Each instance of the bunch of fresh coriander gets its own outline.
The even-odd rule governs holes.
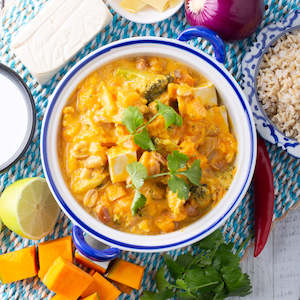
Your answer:
[[[239,253],[244,247],[246,240],[235,254],[232,252],[233,244],[226,244],[223,239],[222,231],[218,230],[211,235],[194,245],[202,250],[199,254],[195,255],[188,253],[180,256],[175,260],[166,255],[164,259],[165,264],[157,271],[155,278],[158,292],[151,292],[145,291],[140,300],[163,300],[171,298],[182,300],[221,300],[233,296],[238,296],[242,297],[251,293],[251,283],[248,275],[241,272]],[[169,281],[165,280],[166,270],[168,270],[171,280]]]

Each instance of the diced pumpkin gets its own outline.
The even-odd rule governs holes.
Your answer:
[[[36,246],[25,248],[20,250],[0,255],[0,279],[3,285],[12,282],[29,278],[37,275]]]
[[[101,299],[102,300],[114,300],[118,298],[121,293],[115,286],[102,276],[98,273],[94,273],[93,277],[96,281],[98,286],[98,294],[100,295]]]
[[[38,246],[39,261],[40,271],[39,269],[38,275],[41,279],[43,278],[54,261],[60,256],[65,259],[71,262],[73,261],[72,240],[71,236],[66,237],[55,240],[42,243]]]
[[[71,299],[67,297],[59,294],[54,295],[51,299],[52,300],[69,300]]]
[[[122,293],[131,294],[132,290],[133,290],[132,288],[118,282],[113,281],[113,283]]]
[[[100,298],[98,294],[99,293],[95,293],[87,297],[82,299],[83,300],[100,300]]]
[[[56,293],[64,296],[70,298],[70,300],[77,299],[83,292],[89,286],[93,280],[92,276],[85,272],[62,257],[58,257],[53,263],[44,277],[42,281],[50,290]]]
[[[112,280],[120,283],[135,289],[140,289],[142,281],[144,274],[144,267],[135,264],[119,259],[113,265],[109,271],[107,277]]]
[[[76,262],[77,262],[88,268],[92,269],[102,274],[104,274],[106,271],[109,264],[109,262],[99,262],[93,261],[86,257],[82,255],[77,251],[75,251],[75,258]],[[92,273],[91,275],[93,275]]]
[[[87,288],[82,292],[81,297],[86,297],[94,293],[98,292],[98,285],[95,279],[93,277],[93,280]],[[92,271],[94,272],[93,274],[89,273],[92,277],[93,276],[95,272],[96,271]]]

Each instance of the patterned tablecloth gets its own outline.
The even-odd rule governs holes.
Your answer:
[[[99,34],[67,65],[54,77],[48,85],[41,87],[10,50],[11,36],[17,32],[19,28],[37,14],[47,0],[11,0],[2,12],[0,35],[0,61],[17,71],[24,79],[31,90],[36,104],[38,122],[33,141],[22,160],[5,173],[0,176],[0,191],[13,182],[24,177],[43,176],[39,149],[41,124],[48,100],[56,85],[69,68],[86,55],[102,45],[124,38],[149,35],[174,38],[188,26],[182,9],[174,16],[162,22],[152,25],[142,25],[131,22],[114,13],[113,22]],[[275,219],[282,217],[289,209],[297,203],[300,195],[300,160],[295,159],[273,145],[268,144],[268,148],[274,170],[276,199],[274,215]],[[234,242],[236,248],[246,239],[253,230],[253,204],[251,188],[240,205],[223,227],[226,240]],[[6,300],[23,299],[50,299],[52,294],[38,279],[34,278],[7,285],[0,285],[0,299]],[[254,42],[257,34],[253,34],[249,39],[226,45],[227,54],[226,67],[240,83],[242,79],[240,64],[247,48]],[[146,270],[142,289],[155,289],[153,276],[161,261],[161,254],[149,254],[123,253],[123,257],[128,260],[145,266]],[[265,0],[266,8],[265,16],[260,28],[285,15],[290,11],[300,7],[300,0]],[[22,248],[39,242],[24,239],[5,229],[0,235],[0,253],[4,253]],[[53,239],[70,234],[71,228],[70,222],[62,213],[53,233],[41,241]],[[199,39],[191,42],[195,46],[211,54],[212,49],[208,42]],[[139,299],[142,290],[134,292],[129,296],[123,295],[119,299]],[[188,249],[184,249],[170,252],[175,256]],[[9,101],[9,99],[1,99],[0,101]]]

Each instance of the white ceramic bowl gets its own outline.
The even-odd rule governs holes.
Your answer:
[[[96,239],[108,245],[118,247],[119,249],[142,252],[160,252],[182,247],[193,243],[203,238],[222,225],[237,207],[247,190],[253,174],[256,158],[256,131],[250,107],[240,87],[223,65],[205,53],[182,42],[165,38],[141,37],[121,40],[101,48],[90,54],[74,66],[61,81],[54,92],[49,104],[45,115],[42,129],[41,146],[42,161],[45,175],[50,188],[59,205],[69,218],[84,231]],[[237,171],[233,181],[228,191],[220,202],[211,211],[194,223],[178,231],[166,234],[154,235],[138,235],[121,232],[105,225],[86,212],[74,198],[70,192],[65,182],[58,162],[57,143],[58,132],[60,128],[62,110],[66,104],[69,97],[79,83],[92,72],[102,66],[114,60],[128,56],[139,56],[142,55],[152,55],[168,57],[181,62],[189,66],[202,74],[214,83],[220,96],[228,110],[238,142],[238,153],[236,161]]]
[[[123,8],[120,4],[122,0],[107,0],[107,3],[119,14],[125,18],[133,22],[144,24],[151,24],[159,22],[164,20],[170,17],[176,13],[182,6],[184,2],[183,0],[182,0],[175,6],[166,10],[167,11],[161,12],[157,11],[153,8],[149,6],[146,7],[140,11],[136,13],[132,13]]]

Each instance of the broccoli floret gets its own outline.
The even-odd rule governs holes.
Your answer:
[[[191,194],[191,198],[198,199],[207,199],[205,198],[210,197],[210,192],[206,184],[203,184],[199,186],[192,186],[190,190]]]
[[[116,70],[115,75],[124,77],[127,81],[133,81],[136,85],[137,89],[143,94],[146,100],[150,103],[163,93],[167,88],[168,84],[174,81],[174,77],[170,75],[155,74],[147,72],[139,71],[124,68],[120,68]]]
[[[149,103],[153,101],[158,97],[164,92],[166,91],[168,84],[174,81],[174,77],[173,77],[169,75],[159,75],[161,76],[148,84],[144,93],[144,96],[145,98],[148,102]]]

